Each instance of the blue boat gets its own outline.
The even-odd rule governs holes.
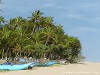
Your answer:
[[[30,65],[35,66],[37,64],[32,63],[29,63],[25,64],[20,64],[22,65],[18,64],[10,65],[1,64],[0,66],[0,70],[22,70],[28,68]]]
[[[11,64],[13,65],[7,64],[0,64],[0,70],[20,70],[27,69],[30,65],[30,67],[37,66],[51,66],[57,63],[55,62],[50,61],[48,62],[47,62],[43,64],[35,62],[33,62],[25,64]]]
[[[57,64],[57,62],[49,61],[50,62],[42,63],[38,63],[37,66],[51,66],[55,64]]]
[[[56,64],[57,64],[57,62],[50,61],[44,64],[45,65],[50,66]]]

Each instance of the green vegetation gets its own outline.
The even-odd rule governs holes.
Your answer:
[[[49,16],[45,17],[42,12],[38,11],[36,11],[32,13],[32,16],[27,18],[27,19],[20,17],[13,18],[8,21],[6,21],[1,15],[0,18],[0,27],[1,25],[0,32],[0,56],[2,59],[6,58],[10,58],[12,59],[16,57],[24,57],[24,56],[36,58],[36,59],[45,58],[53,60],[58,59],[67,59],[65,60],[72,62],[70,63],[77,62],[77,60],[75,60],[81,52],[81,46],[80,42],[77,37],[69,36],[69,35],[64,33],[64,30],[63,30],[61,25],[58,25],[53,22],[53,18]]]

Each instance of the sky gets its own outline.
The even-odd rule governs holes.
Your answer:
[[[82,54],[86,57],[85,60],[85,61],[90,62],[100,62],[100,29],[99,31],[100,25],[100,0],[2,0],[3,4],[0,5],[0,9],[4,10],[3,11],[2,14],[0,11],[0,15],[1,15],[5,17],[5,19],[10,19],[16,17],[21,16],[25,18],[28,18],[26,17],[31,16],[31,12],[36,11],[34,10],[39,10],[44,13],[45,16],[52,16],[54,20],[54,23],[60,24],[62,25],[65,32],[65,34],[69,34],[71,36],[79,37],[77,38],[81,41],[82,47]]]

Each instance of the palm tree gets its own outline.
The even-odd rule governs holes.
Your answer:
[[[0,25],[1,27],[4,26],[6,21],[5,21],[4,17],[0,16]]]
[[[46,54],[47,58],[54,59],[55,57],[55,53],[56,55],[58,54],[54,52],[56,51],[54,50],[58,50],[59,46],[58,45],[58,39],[56,39],[57,37],[55,30],[54,29],[56,28],[51,27],[47,27],[42,30],[43,37],[42,38],[44,41],[44,45],[47,46],[46,50]]]
[[[40,22],[42,17],[43,19],[42,15],[43,13],[39,11],[36,11],[32,13],[32,17],[28,17],[30,18],[29,23],[29,24],[32,29],[32,33],[30,34],[33,34],[35,32],[37,32],[35,31],[40,29],[40,24],[41,26]]]
[[[49,17],[46,17],[45,21],[45,25],[44,23],[45,27],[46,27],[50,28],[48,27],[54,27],[53,18],[51,16],[47,16]]]
[[[0,45],[2,46],[0,46],[2,50],[2,59],[4,59],[4,53],[5,55],[4,51],[5,53],[10,46],[11,39],[10,38],[11,32],[12,31],[8,30],[9,29],[5,26],[1,28],[3,29],[0,30]]]
[[[70,62],[72,63],[77,61],[75,60],[81,52],[81,45],[79,40],[75,37],[70,37],[69,44],[71,53],[70,56]]]
[[[17,27],[26,23],[26,19],[23,19],[23,18],[19,16],[19,17],[14,18],[9,20],[8,25],[11,30],[16,30]]]
[[[43,37],[41,32],[39,31],[35,32],[37,33],[33,33],[31,38],[33,45],[34,48],[33,49],[34,53],[36,58],[40,58],[44,56],[45,52],[45,50],[46,46],[43,44],[43,40],[42,37]]]
[[[49,28],[47,27],[42,30],[43,37],[42,37],[44,41],[44,44],[47,46],[51,44],[51,42],[53,39],[55,35],[55,33],[53,29],[54,28]]]
[[[21,56],[21,54],[25,45],[26,45],[26,41],[29,39],[25,38],[26,37],[25,32],[25,30],[23,30],[23,26],[19,25],[21,26],[18,26],[16,30],[15,29],[16,35],[15,42],[16,40],[15,44],[16,42],[15,49],[17,49],[20,54],[20,58]]]

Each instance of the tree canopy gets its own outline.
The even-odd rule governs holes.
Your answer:
[[[31,14],[33,15],[27,18],[27,19],[20,17],[13,18],[7,21],[3,18],[5,17],[0,16],[0,27],[1,25],[0,32],[0,54],[2,59],[7,58],[24,57],[24,56],[31,57],[38,59],[42,58],[46,57],[45,58],[53,60],[58,59],[65,59],[71,62],[77,62],[76,58],[78,58],[78,55],[81,54],[81,45],[80,41],[77,37],[71,36],[65,33],[61,25],[55,24],[52,17],[50,16],[43,16],[44,12],[43,14],[42,12],[37,10]]]

